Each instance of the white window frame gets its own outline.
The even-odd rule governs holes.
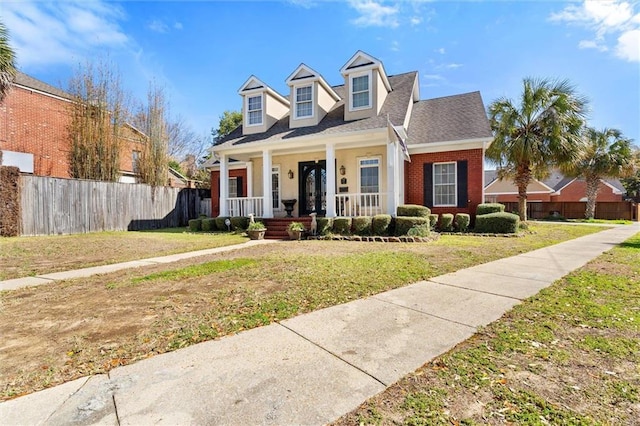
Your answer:
[[[248,95],[245,97],[246,125],[250,127],[253,126],[261,126],[264,122],[264,97],[262,93],[258,93],[260,94]],[[260,109],[249,110],[249,100],[253,98],[260,98]],[[259,111],[260,113],[260,123],[250,123],[250,112],[256,112]]]
[[[358,194],[381,194],[382,172],[382,156],[370,156],[368,157],[358,157],[357,160],[358,169],[357,170],[357,184]],[[362,165],[362,161],[367,161],[370,160],[377,160],[377,164],[378,172],[378,192],[368,192],[366,193],[362,192],[361,171],[362,168],[368,168],[375,167],[372,165]],[[379,198],[374,206],[378,206],[380,202]]]
[[[238,186],[237,177],[229,177],[227,185],[228,194],[228,198],[238,198]],[[235,184],[235,193],[232,197],[231,184],[233,181]]]
[[[457,200],[458,192],[457,165],[457,161],[452,161],[450,162],[444,162],[434,163],[432,169],[432,205],[435,207],[457,207],[458,203],[458,198]],[[454,166],[454,204],[436,204],[436,186],[444,186],[446,185],[440,184],[436,184],[435,180],[436,172],[436,166],[453,164]],[[449,182],[446,186],[451,185]]]
[[[372,108],[373,86],[373,74],[371,70],[367,70],[369,71],[360,72],[349,75],[349,111],[356,111],[368,109]],[[353,79],[364,76],[368,76],[369,87],[368,88],[368,104],[363,106],[354,107],[353,102],[353,95],[358,93],[362,93],[365,91],[353,92]]]
[[[273,208],[274,211],[281,211],[283,210],[282,199],[282,185],[281,170],[280,165],[272,165],[272,183],[273,181],[273,174],[277,175],[278,179],[278,206]],[[272,189],[272,206],[273,204],[273,187]]]
[[[312,84],[306,85],[294,86],[293,90],[294,100],[294,107],[293,105],[294,111],[294,119],[304,119],[313,118],[315,113],[314,102],[314,85]],[[302,103],[311,103],[311,115],[298,116],[298,105]],[[305,88],[310,88],[311,96],[311,100],[299,101],[298,98],[298,89],[303,89]]]

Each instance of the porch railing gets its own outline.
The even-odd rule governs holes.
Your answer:
[[[387,213],[387,193],[353,193],[349,194],[336,194],[336,212],[338,216],[345,216],[349,217],[362,216],[372,216],[378,214]]]
[[[257,217],[262,217],[264,213],[264,197],[239,197],[237,198],[229,198],[226,200],[227,204],[227,209],[228,215],[232,217],[241,216],[248,216],[250,213]]]

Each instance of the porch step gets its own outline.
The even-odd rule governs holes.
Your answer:
[[[284,218],[262,219],[263,222],[267,228],[265,235],[265,239],[289,239],[287,230],[290,223],[293,222],[302,222],[306,229],[310,228],[311,221],[311,217],[294,217],[292,218]]]

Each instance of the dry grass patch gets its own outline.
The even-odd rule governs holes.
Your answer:
[[[0,374],[3,398],[10,398],[89,374],[101,373],[136,360],[294,316],[298,314],[364,297],[464,267],[489,261],[599,230],[593,227],[545,225],[534,227],[535,234],[510,239],[461,236],[443,236],[436,243],[418,244],[396,244],[319,241],[282,242],[176,262],[133,269],[98,276],[3,292],[0,314]]]

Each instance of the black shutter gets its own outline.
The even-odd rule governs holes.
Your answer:
[[[425,163],[423,166],[424,197],[423,204],[428,207],[433,207],[433,163]]]
[[[237,197],[243,197],[243,178],[240,176],[238,176],[237,178],[236,176],[237,193]]]
[[[457,208],[463,208],[467,207],[468,203],[468,160],[457,161]]]

